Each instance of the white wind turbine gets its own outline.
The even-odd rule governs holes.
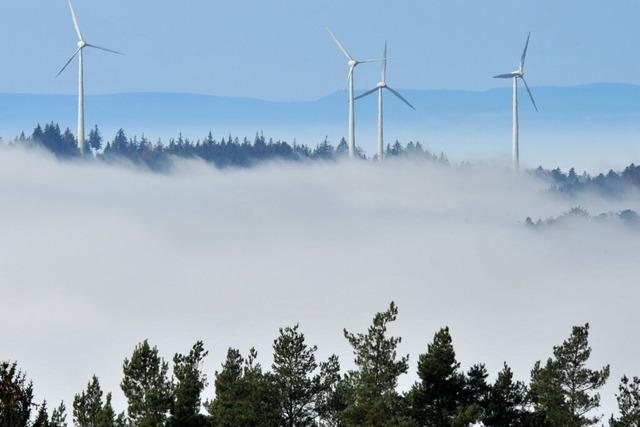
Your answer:
[[[519,170],[519,130],[518,107],[518,79],[522,80],[537,113],[538,109],[532,93],[524,77],[524,69],[527,51],[531,34],[529,33],[518,69],[511,73],[494,76],[494,78],[500,78],[504,79],[509,78],[513,78],[513,127],[512,156],[513,168],[515,171]]]
[[[65,69],[66,69],[76,56],[78,56],[79,69],[78,82],[78,111],[77,134],[77,140],[78,148],[82,154],[85,148],[84,115],[84,75],[83,50],[88,47],[120,55],[124,55],[122,53],[109,49],[86,43],[82,35],[74,9],[71,0],[68,0],[74,27],[78,37],[77,50],[73,55],[66,63],[58,73],[56,77],[60,76]]]
[[[355,98],[356,100],[367,96],[376,92],[378,92],[378,120],[377,151],[377,159],[380,163],[383,159],[384,142],[383,121],[383,97],[384,89],[388,90],[415,111],[415,107],[408,101],[397,91],[387,85],[386,81],[387,71],[387,46],[385,42],[384,55],[382,65],[382,76],[381,80],[376,87]]]
[[[338,47],[347,58],[349,70],[348,76],[349,98],[349,121],[348,140],[349,158],[353,158],[355,155],[355,111],[354,103],[355,105],[354,92],[354,69],[360,64],[365,63],[378,62],[378,60],[367,60],[359,61],[354,59],[331,30],[328,27],[327,30],[335,42]]]

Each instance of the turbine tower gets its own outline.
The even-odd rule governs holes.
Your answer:
[[[384,153],[384,140],[383,117],[383,94],[385,89],[388,90],[415,111],[415,107],[408,101],[397,91],[387,85],[386,81],[387,71],[387,46],[385,42],[384,54],[382,64],[382,75],[381,80],[376,87],[355,98],[356,100],[367,96],[376,92],[378,92],[378,115],[377,132],[378,130],[377,139],[377,159],[380,163],[383,159]]]
[[[84,114],[84,58],[83,56],[85,48],[92,48],[120,55],[124,55],[122,53],[109,49],[86,43],[82,35],[74,9],[71,0],[68,0],[74,27],[78,38],[77,49],[70,59],[65,64],[55,77],[60,76],[73,60],[78,57],[79,70],[78,79],[78,107],[77,130],[77,140],[78,148],[81,154],[84,154],[85,147]]]
[[[529,33],[518,69],[510,73],[494,76],[494,78],[498,78],[505,79],[509,78],[513,79],[513,121],[512,162],[514,171],[519,171],[519,128],[518,105],[518,79],[521,79],[525,86],[536,112],[538,111],[538,109],[532,93],[524,77],[524,68],[530,37],[530,33]]]
[[[378,60],[367,60],[359,61],[354,59],[342,44],[331,30],[328,27],[327,30],[342,53],[347,57],[349,70],[348,75],[349,108],[349,119],[348,140],[349,158],[354,158],[355,154],[355,108],[354,106],[355,102],[354,95],[354,70],[358,65],[363,63],[378,62]]]

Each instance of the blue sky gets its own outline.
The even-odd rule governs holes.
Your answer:
[[[490,75],[511,71],[518,59],[527,31],[533,31],[528,75],[531,85],[571,85],[596,82],[640,83],[640,31],[637,27],[640,2],[629,0],[606,2],[599,0],[474,1],[448,0],[357,1],[243,0],[197,0],[179,1],[157,0],[75,0],[82,28],[88,41],[127,52],[124,58],[92,52],[87,57],[87,93],[106,93],[140,91],[188,92],[280,100],[315,99],[344,87],[347,66],[323,28],[330,25],[356,57],[378,57],[386,38],[390,47],[390,82],[401,88],[430,89],[483,89],[509,84],[492,80]],[[75,92],[75,68],[57,80],[52,77],[74,50],[75,38],[65,0],[3,0],[0,4],[0,50],[2,57],[0,92],[67,93]],[[378,66],[359,69],[356,87],[369,87],[378,78]]]

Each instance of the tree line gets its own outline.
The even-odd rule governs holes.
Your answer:
[[[193,141],[180,135],[177,139],[172,137],[166,144],[159,140],[154,143],[144,136],[129,138],[123,129],[118,130],[112,140],[106,142],[99,129],[96,125],[89,131],[85,156],[107,161],[125,159],[135,164],[147,167],[153,170],[164,171],[170,169],[172,158],[201,159],[220,168],[229,167],[250,167],[262,161],[274,160],[291,161],[318,160],[330,161],[345,158],[348,153],[348,145],[343,137],[335,147],[326,138],[314,147],[267,138],[261,133],[257,133],[251,142],[246,136],[242,139],[230,135],[219,140],[214,138],[211,132],[204,138]],[[75,137],[68,128],[64,132],[56,123],[50,123],[43,126],[37,125],[30,136],[23,133],[11,142],[17,145],[39,147],[46,149],[58,157],[66,159],[81,157]],[[410,142],[404,145],[397,141],[393,144],[387,146],[385,156],[390,157],[409,156],[442,163],[449,163],[444,154],[436,155],[423,148],[419,142]],[[362,148],[357,148],[357,155],[363,159],[367,158]]]
[[[228,349],[225,360],[212,378],[215,394],[210,400],[202,395],[211,380],[201,367],[208,353],[203,342],[198,340],[186,354],[175,354],[170,365],[160,354],[158,349],[145,340],[123,362],[120,388],[127,401],[126,411],[118,414],[112,406],[112,394],[103,392],[98,377],[93,376],[85,388],[75,395],[68,409],[62,402],[49,413],[47,402],[34,402],[34,387],[14,362],[0,362],[0,425],[4,427],[125,427],[204,427],[225,426],[234,427],[361,426],[448,427],[478,425],[490,427],[575,427],[596,425],[604,420],[611,427],[640,427],[640,378],[622,377],[617,394],[619,415],[605,420],[597,412],[600,405],[599,391],[610,377],[610,366],[590,368],[589,324],[573,327],[568,338],[553,348],[548,359],[534,364],[528,383],[515,380],[513,371],[506,363],[492,382],[484,363],[475,364],[465,371],[457,360],[449,327],[440,329],[417,360],[417,380],[407,392],[398,391],[398,378],[410,370],[410,357],[397,352],[402,338],[389,335],[388,326],[397,319],[398,307],[392,302],[385,311],[376,314],[367,330],[357,333],[344,330],[344,337],[353,349],[354,369],[343,373],[337,356],[333,355],[322,361],[317,358],[317,346],[308,343],[299,326],[281,328],[273,344],[273,362],[269,370],[259,364],[257,351],[251,348],[245,355],[236,349]]]
[[[144,136],[130,138],[123,129],[118,130],[113,139],[106,141],[98,127],[94,126],[89,132],[85,157],[111,162],[125,159],[133,164],[163,173],[170,170],[173,158],[198,159],[203,160],[219,168],[234,167],[250,167],[264,161],[336,161],[347,157],[348,151],[347,141],[343,137],[335,147],[326,138],[313,147],[292,142],[269,139],[257,132],[253,140],[231,136],[216,139],[211,132],[204,138],[193,141],[181,135],[171,139],[165,144],[161,139],[154,143]],[[574,168],[565,173],[559,168],[547,170],[541,167],[528,172],[532,175],[549,182],[553,191],[571,196],[588,190],[607,197],[621,196],[630,189],[640,189],[640,165],[631,164],[621,172],[610,171],[593,176],[586,173],[578,174]],[[62,159],[81,158],[75,136],[68,128],[63,131],[58,124],[50,123],[43,126],[37,125],[29,137],[23,133],[9,143],[22,146],[43,148]],[[444,165],[450,164],[444,152],[437,155],[424,148],[421,143],[411,141],[404,145],[398,141],[385,148],[385,158],[408,158],[424,160]],[[368,158],[359,146],[356,154],[362,159]]]
[[[593,216],[584,208],[577,206],[559,216],[534,221],[531,217],[527,217],[524,224],[531,229],[546,229],[569,224],[596,222],[597,223],[620,223],[632,227],[637,230],[640,225],[640,216],[635,210],[627,209],[616,212],[606,212]]]
[[[591,176],[585,172],[580,175],[578,175],[573,167],[567,173],[563,173],[560,168],[550,170],[546,170],[540,167],[533,171],[534,176],[551,181],[553,190],[563,194],[572,195],[587,191],[591,191],[607,197],[615,197],[620,196],[632,188],[640,189],[640,165],[631,164],[619,173],[612,170],[605,174],[601,173],[595,176]]]

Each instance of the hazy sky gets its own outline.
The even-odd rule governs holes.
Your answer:
[[[87,92],[94,93],[133,91],[172,91],[291,100],[317,98],[344,86],[347,66],[323,28],[330,25],[356,57],[367,58],[379,56],[385,39],[390,42],[390,79],[398,87],[417,88],[483,89],[505,83],[491,80],[493,74],[511,71],[518,59],[527,31],[533,32],[530,56],[529,79],[532,85],[569,85],[594,82],[640,83],[640,58],[635,54],[640,41],[637,19],[640,14],[640,3],[634,0],[607,2],[599,0],[512,0],[464,1],[406,0],[393,2],[378,0],[333,0],[311,1],[281,0],[191,0],[187,1],[151,0],[117,0],[103,1],[75,0],[84,36],[91,42],[127,52],[124,58],[91,51],[87,59]],[[75,92],[75,69],[56,80],[52,77],[74,50],[76,40],[65,0],[3,0],[0,4],[0,53],[2,58],[0,92],[68,93]],[[378,68],[374,66],[360,69],[357,86],[366,88],[378,78]]]
[[[411,371],[400,380],[405,389],[416,379],[416,360],[439,327],[450,325],[459,357],[464,367],[484,361],[493,376],[508,360],[518,377],[526,380],[535,361],[547,358],[575,324],[592,323],[593,368],[611,362],[613,375],[603,395],[604,411],[613,411],[616,386],[621,374],[640,375],[637,359],[640,315],[637,309],[639,234],[622,226],[594,224],[534,232],[520,224],[529,215],[537,218],[557,215],[579,204],[594,213],[629,208],[640,210],[638,195],[609,201],[597,198],[565,199],[546,192],[543,183],[496,168],[457,170],[409,163],[281,165],[223,172],[197,162],[182,162],[172,175],[157,175],[124,168],[56,162],[44,156],[1,147],[0,151],[0,359],[17,360],[34,381],[38,398],[46,396],[51,404],[71,399],[95,373],[113,394],[117,408],[123,408],[123,395],[119,390],[122,362],[138,342],[148,337],[168,360],[202,338],[211,352],[204,369],[212,377],[230,345],[245,351],[255,345],[265,366],[271,365],[271,344],[279,327],[300,322],[311,343],[318,344],[322,358],[335,351],[346,369],[352,366],[353,356],[341,330],[364,331],[376,311],[384,310],[392,299],[399,303],[400,317],[392,332],[404,338],[399,351],[411,354]]]

